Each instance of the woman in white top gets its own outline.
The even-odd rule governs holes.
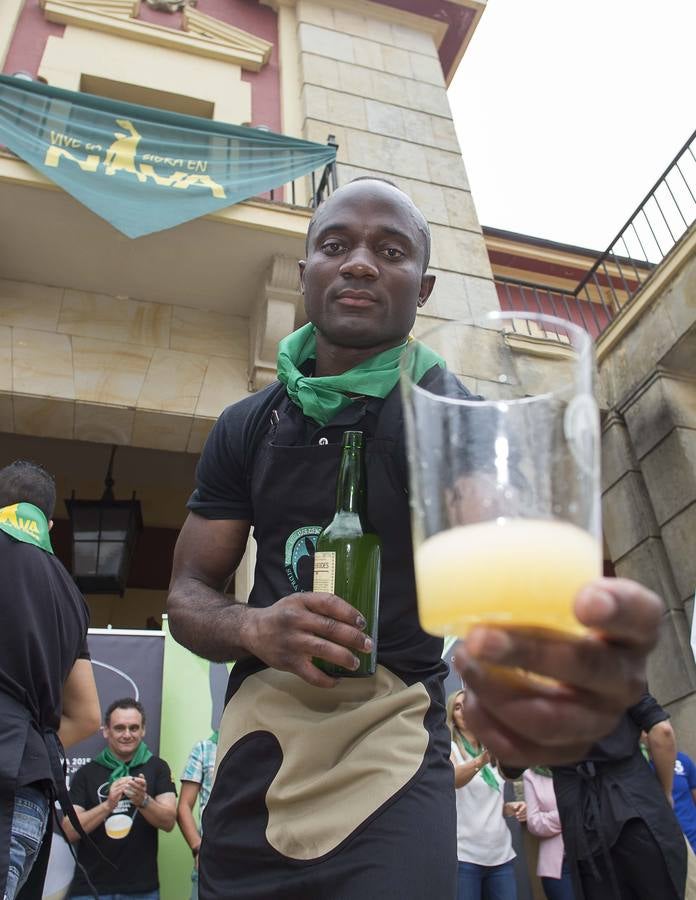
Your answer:
[[[515,854],[512,848],[511,835],[503,816],[515,816],[522,822],[525,817],[525,804],[521,802],[503,802],[503,780],[491,764],[490,756],[467,726],[463,713],[465,694],[463,690],[450,695],[447,704],[447,717],[452,736],[451,760],[454,768],[457,814],[458,889],[457,900],[516,900],[517,896],[513,862]]]

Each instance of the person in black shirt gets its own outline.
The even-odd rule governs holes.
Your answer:
[[[61,768],[59,740],[65,748],[97,731],[100,719],[99,702],[85,639],[89,620],[87,606],[69,574],[53,554],[49,537],[55,500],[55,486],[52,476],[39,464],[18,460],[0,470],[0,607],[3,616],[0,631],[0,882],[6,900],[12,900],[29,880],[22,895],[40,896],[49,851],[51,828],[46,829],[51,799],[65,787]]]
[[[172,831],[176,821],[176,794],[169,767],[163,760],[152,754],[145,743],[145,714],[142,705],[131,697],[112,702],[106,713],[103,730],[107,745],[99,755],[77,771],[71,781],[70,796],[81,825],[91,839],[80,842],[77,859],[100,894],[101,900],[124,896],[147,900],[157,900],[159,893],[157,861],[158,829]],[[70,891],[70,897],[91,900],[91,889],[79,866]],[[77,841],[80,835],[65,820],[62,827],[69,841]]]
[[[683,836],[669,799],[676,746],[672,743],[671,763],[658,752],[663,741],[669,715],[648,692],[638,702],[627,710],[614,731],[593,746],[583,761],[574,765],[553,768],[553,779],[567,856],[579,882],[578,896],[584,900],[683,900],[686,874],[686,848]],[[659,762],[656,773],[642,755],[640,747],[640,731],[645,731]]]
[[[444,719],[442,641],[421,631],[417,616],[398,366],[418,309],[428,301],[435,277],[427,272],[431,238],[426,220],[407,195],[386,181],[367,177],[340,188],[317,209],[308,229],[307,259],[299,264],[308,325],[282,340],[279,349],[279,382],[223,411],[202,452],[188,516],[177,542],[169,600],[172,636],[199,655],[215,661],[234,660],[220,732],[217,775],[205,813],[200,861],[200,898],[251,900],[351,900],[369,896],[413,900],[454,895],[456,875],[455,815],[449,740]],[[646,656],[656,640],[662,604],[654,594],[628,581],[610,580],[589,585],[576,601],[578,619],[597,632],[581,642],[495,629],[475,629],[466,641],[467,722],[499,758],[526,765],[579,759],[592,741],[611,730],[622,710],[637,699]],[[351,670],[368,647],[359,613],[336,594],[314,593],[303,572],[320,528],[332,518],[342,434],[353,427],[366,432],[367,517],[383,544],[377,675],[364,679],[332,679],[312,663],[316,657]],[[257,549],[254,585],[247,605],[224,595],[225,586],[242,559],[252,526]],[[425,360],[420,383],[443,372],[441,359]],[[525,668],[564,682],[510,676],[508,668]]]

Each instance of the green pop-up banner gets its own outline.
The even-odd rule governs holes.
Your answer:
[[[268,132],[106,99],[90,94],[73,92],[0,74],[0,142],[124,234],[133,238],[168,228],[279,187],[335,161],[336,148]]]

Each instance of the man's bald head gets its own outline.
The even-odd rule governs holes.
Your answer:
[[[427,270],[430,258],[431,240],[429,225],[424,216],[408,195],[389,180],[376,176],[359,176],[336,190],[318,207],[309,223],[306,239],[306,253],[308,253],[312,234],[316,227],[331,210],[331,205],[334,198],[344,196],[347,191],[367,189],[371,182],[383,189],[391,190],[402,204],[408,207],[415,226],[422,237],[422,247],[423,253],[422,268],[423,274]]]

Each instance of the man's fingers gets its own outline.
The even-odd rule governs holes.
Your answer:
[[[612,729],[620,711],[617,706],[600,703],[594,696],[558,683],[543,682],[523,673],[514,673],[492,666],[472,664],[466,668],[467,698],[472,690],[478,705],[490,710],[490,718],[505,725],[506,732],[514,734],[526,742],[533,743],[543,739],[543,743],[551,749],[568,744],[576,746],[601,737]]]
[[[312,611],[333,620],[344,623],[362,630],[366,624],[365,620],[361,613],[340,597],[333,594],[308,592],[303,595],[305,606]]]
[[[467,722],[481,742],[485,743],[503,764],[513,767],[525,767],[538,764],[553,764],[557,765],[574,762],[584,757],[591,743],[590,739],[566,744],[562,747],[550,747],[534,739],[524,738],[509,728],[507,724],[494,717],[480,702],[474,691],[468,689],[464,712]]]
[[[325,673],[321,670],[309,660],[302,660],[297,667],[293,670],[296,675],[311,685],[322,688],[329,688],[333,687],[338,683],[338,679],[332,677]]]
[[[579,593],[575,603],[575,613],[581,623],[600,632],[611,642],[633,647],[642,652],[650,651],[657,641],[659,626],[664,608],[663,602],[655,593],[631,580],[619,578],[601,578],[584,587]]]
[[[588,693],[598,693],[597,703],[603,698],[618,708],[624,708],[637,701],[644,687],[644,658],[636,649],[609,645],[603,638],[592,635],[580,638],[545,635],[533,632],[478,628],[472,631],[465,644],[468,660],[461,671],[466,682],[472,663],[483,663],[526,670],[577,688]]]
[[[309,612],[306,621],[306,630],[310,633],[324,639],[359,652],[369,652],[372,648],[372,640],[359,629],[323,615],[317,615]]]

